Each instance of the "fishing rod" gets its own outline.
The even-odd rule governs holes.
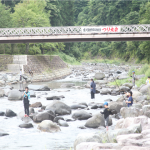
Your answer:
[[[116,83],[116,78],[115,80],[114,76],[112,76],[114,81],[115,81],[116,84],[120,92],[121,92],[120,88],[117,82]],[[103,58],[105,63],[109,70],[109,67],[105,59],[106,58]],[[126,101],[125,97],[122,95],[125,101]]]

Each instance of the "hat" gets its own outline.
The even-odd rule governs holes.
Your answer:
[[[103,106],[108,105],[108,102],[105,102],[103,105]]]
[[[133,72],[135,72],[134,70]]]

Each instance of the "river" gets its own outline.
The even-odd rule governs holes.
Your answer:
[[[27,129],[19,128],[18,126],[23,123],[21,120],[16,117],[11,118],[7,118],[4,116],[0,116],[0,129],[4,130],[6,132],[10,134],[7,136],[0,137],[0,150],[73,150],[73,144],[78,134],[82,133],[93,132],[98,132],[101,130],[99,129],[90,129],[92,128],[82,129],[78,128],[78,126],[82,126],[85,124],[86,120],[82,121],[76,121],[68,122],[69,126],[70,127],[59,127],[61,128],[61,132],[54,133],[50,133],[42,132],[37,129],[38,124],[33,122],[34,128]],[[43,83],[44,82],[38,83],[32,83],[35,84],[44,84],[49,86],[52,90],[45,93],[49,93],[47,94],[50,95],[63,95],[66,97],[60,101],[64,102],[68,105],[70,105],[77,104],[81,102],[86,102],[87,104],[94,101],[95,102],[99,102],[103,103],[105,99],[111,98],[114,102],[117,98],[117,96],[113,96],[109,95],[101,96],[100,94],[96,94],[96,96],[95,100],[91,100],[90,97],[90,90],[85,88],[83,89],[63,89],[59,87],[64,83],[75,83],[76,86],[81,86],[85,84],[87,82],[82,82],[81,79],[75,79],[67,77],[66,79],[49,82]],[[23,105],[22,101],[10,101],[6,98],[8,97],[4,97],[0,99],[0,111],[6,111],[6,109],[10,109],[17,113],[18,113],[23,110]],[[51,101],[46,100],[45,96],[48,96],[43,94],[41,98],[31,98],[30,103],[40,102],[43,104],[41,105],[46,105],[50,103]],[[94,110],[90,109],[91,110],[85,110],[93,114],[97,113],[101,110],[99,109]],[[65,115],[64,118],[71,118],[71,115]],[[37,96],[39,94],[41,94],[46,92],[36,92]],[[15,88],[18,88],[19,85],[15,85]],[[62,90],[69,90],[71,91],[66,92]],[[35,109],[35,111],[38,111],[39,107],[38,109]],[[115,120],[113,120],[114,124]],[[61,89],[61,92],[57,92],[60,91]],[[74,111],[73,109],[72,114]]]

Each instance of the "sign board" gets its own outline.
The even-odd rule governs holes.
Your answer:
[[[103,27],[105,26],[91,27],[93,26],[89,27],[91,26],[87,27],[81,27],[82,34],[83,33],[116,33],[120,32],[120,28],[121,30],[120,26],[109,26]]]

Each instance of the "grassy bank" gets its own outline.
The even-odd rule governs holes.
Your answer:
[[[138,87],[139,87],[143,84],[145,84],[147,77],[150,76],[150,65],[146,64],[139,70],[140,69],[135,69],[134,67],[130,69],[129,74],[128,72],[129,78],[121,80],[116,80],[113,82],[108,83],[111,85],[115,85],[115,86],[119,85],[120,86],[124,84],[125,83],[127,83],[132,82],[132,78],[129,76],[132,75],[132,71],[135,71],[136,75],[143,75],[143,74],[146,76],[138,80],[135,81],[137,82],[135,82]]]

